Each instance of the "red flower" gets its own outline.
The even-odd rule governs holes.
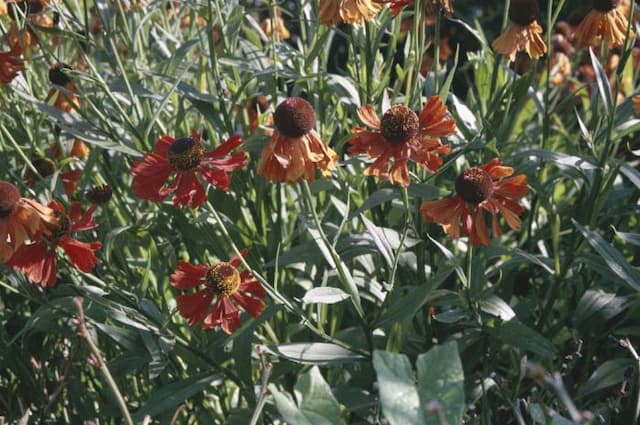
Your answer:
[[[239,151],[232,155],[228,155],[231,151],[243,143],[241,136],[233,136],[212,151],[206,152],[200,140],[200,134],[194,134],[190,137],[175,139],[170,136],[162,136],[156,141],[155,150],[145,155],[143,161],[136,163],[132,169],[133,177],[133,190],[138,197],[156,202],[161,201],[170,194],[174,192],[173,205],[185,208],[189,205],[196,208],[206,201],[206,193],[200,181],[197,177],[197,172],[209,183],[221,190],[228,192],[231,178],[229,173],[247,165],[248,159],[245,151]],[[170,184],[166,185],[170,176],[176,172],[176,177]]]
[[[15,44],[9,52],[0,52],[0,84],[8,84],[16,77],[19,72],[24,70],[24,62],[20,57],[23,51],[21,46],[19,44]]]
[[[460,220],[462,224],[462,233],[469,236],[471,245],[488,245],[490,241],[483,210],[489,212],[492,216],[492,228],[494,236],[499,237],[501,233],[497,218],[498,213],[502,214],[510,228],[516,230],[522,225],[519,216],[525,209],[517,201],[528,193],[527,179],[526,175],[519,175],[509,178],[501,179],[513,175],[513,168],[500,165],[500,160],[496,158],[481,166],[467,169],[457,178],[455,186],[456,195],[447,199],[424,202],[421,207],[421,212],[426,221],[434,221],[442,225],[444,231],[453,239],[460,237]]]
[[[194,265],[181,260],[170,279],[172,287],[183,290],[198,288],[195,293],[177,296],[177,308],[181,315],[188,320],[191,326],[195,326],[202,322],[202,328],[206,330],[219,326],[229,335],[241,326],[239,306],[255,318],[259,317],[266,304],[261,300],[266,296],[266,292],[258,282],[252,279],[249,271],[238,272],[237,268],[242,263],[238,257],[234,257],[228,262],[223,262],[212,265]],[[242,256],[246,256],[246,250],[242,250]],[[211,305],[215,296],[215,301],[211,310]]]
[[[369,158],[375,158],[374,162],[365,170],[365,174],[387,179],[392,183],[407,187],[410,182],[407,160],[412,159],[432,172],[436,172],[442,164],[442,160],[437,153],[450,154],[450,146],[442,144],[440,138],[454,134],[456,124],[454,119],[448,116],[448,110],[439,96],[431,96],[419,116],[414,111],[403,105],[393,105],[380,119],[374,110],[372,105],[367,105],[358,109],[358,116],[364,123],[376,131],[372,131],[361,128],[353,128],[354,135],[347,141],[350,145],[348,150],[350,154],[366,153]]]
[[[51,233],[38,241],[21,247],[12,257],[7,264],[24,273],[31,280],[45,287],[55,285],[57,276],[57,266],[56,247],[60,247],[67,254],[75,268],[87,273],[91,272],[96,265],[98,260],[94,253],[103,245],[99,242],[93,242],[87,243],[79,241],[71,237],[72,233],[91,230],[97,227],[93,217],[95,206],[91,207],[82,215],[80,202],[72,202],[68,215],[62,204],[52,200],[48,205],[53,210],[58,220],[57,224],[48,226]]]

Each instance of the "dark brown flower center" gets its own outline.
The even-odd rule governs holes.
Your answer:
[[[241,282],[240,275],[237,269],[231,264],[226,262],[222,262],[214,265],[209,268],[205,275],[206,285],[218,295],[223,295],[227,296],[233,294],[239,286]]]
[[[19,190],[12,184],[8,182],[4,181],[0,181],[0,219],[8,216],[21,197]]]
[[[608,12],[618,7],[618,6],[620,2],[619,0],[594,0],[593,3],[593,8],[601,12]]]
[[[71,67],[65,64],[59,63],[50,68],[48,76],[51,83],[61,86],[64,86],[72,81],[66,73],[67,71],[71,70]]]
[[[90,188],[85,194],[86,199],[92,203],[98,205],[106,203],[111,199],[112,195],[112,188],[107,185],[101,185]]]
[[[51,233],[47,238],[50,242],[55,243],[59,240],[66,236],[70,235],[71,226],[71,222],[69,217],[65,212],[55,211],[54,213],[57,220],[56,224],[50,225],[48,226]]]
[[[200,142],[190,137],[186,137],[175,140],[169,148],[168,153],[168,160],[171,166],[180,171],[186,171],[196,168],[199,164],[204,153],[204,149]]]
[[[537,19],[539,12],[539,7],[538,0],[512,0],[509,9],[509,17],[511,21],[519,25],[525,26],[530,24]]]
[[[381,132],[384,138],[390,142],[395,143],[403,143],[413,138],[418,134],[419,126],[419,119],[415,112],[403,105],[395,105],[386,111],[381,120]]]
[[[56,170],[56,165],[54,161],[49,158],[44,157],[42,158],[37,158],[31,161],[31,163],[41,177],[44,178],[48,177],[54,174]],[[26,170],[29,178],[35,178],[31,169]]]
[[[488,172],[481,168],[474,167],[466,170],[456,179],[455,188],[458,195],[466,202],[473,204],[478,204],[490,197],[493,191],[493,181]]]
[[[315,122],[315,112],[311,104],[307,101],[298,97],[290,97],[279,104],[274,113],[274,119],[275,125],[279,132],[288,137],[300,137],[308,133],[314,128]]]

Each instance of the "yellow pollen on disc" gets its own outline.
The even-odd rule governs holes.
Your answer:
[[[230,295],[234,293],[239,286],[241,281],[239,272],[234,266],[227,262],[223,262],[214,265],[209,268],[205,276],[206,285],[218,295]]]
[[[204,149],[201,143],[190,137],[176,139],[170,146],[167,154],[170,165],[180,171],[186,171],[196,168],[199,164],[204,153]]]

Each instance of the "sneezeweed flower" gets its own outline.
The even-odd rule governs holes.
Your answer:
[[[469,236],[469,241],[472,246],[488,245],[490,241],[485,218],[484,210],[492,215],[492,229],[494,237],[498,237],[502,234],[498,221],[498,214],[502,214],[509,227],[514,230],[520,229],[521,221],[519,216],[525,209],[517,202],[528,193],[527,179],[526,175],[518,175],[510,177],[513,173],[513,168],[501,165],[500,159],[494,159],[479,167],[473,167],[466,170],[457,178],[455,185],[456,194],[452,197],[447,199],[424,202],[420,209],[422,214],[426,221],[439,223],[445,232],[453,239],[457,239],[461,234]]]
[[[134,192],[139,198],[157,202],[164,200],[167,196],[175,192],[173,199],[174,206],[184,208],[189,206],[196,208],[206,201],[206,193],[198,175],[215,187],[223,191],[229,191],[231,177],[230,173],[243,167],[247,164],[248,160],[246,152],[241,150],[232,155],[228,155],[244,142],[240,136],[232,136],[215,149],[207,152],[202,144],[200,134],[195,133],[190,137],[176,138],[166,135],[160,137],[156,142],[154,151],[146,154],[141,162],[136,163],[132,169]],[[175,174],[175,178],[170,181],[170,177]]]
[[[367,154],[368,158],[375,158],[374,162],[365,170],[365,174],[388,180],[392,183],[406,187],[411,183],[407,165],[410,158],[432,172],[436,172],[443,162],[438,154],[446,155],[450,153],[450,146],[442,144],[441,138],[454,135],[456,126],[455,119],[451,118],[445,105],[439,96],[431,96],[419,115],[404,105],[395,105],[388,109],[380,119],[371,104],[358,109],[357,113],[361,121],[374,131],[358,127],[351,130],[354,134],[349,140],[348,152],[352,154]]]
[[[275,10],[275,17],[272,19],[269,15],[268,11],[261,15],[261,21],[260,25],[267,38],[271,39],[274,38],[274,34],[277,34],[279,40],[285,40],[290,38],[290,33],[285,24],[282,15],[281,9],[276,7]]]
[[[626,17],[622,12],[619,6],[620,0],[593,0],[592,4],[592,8],[579,24],[574,35],[575,41],[578,46],[588,46],[598,41],[600,37],[607,43],[609,47],[619,47],[623,45],[625,40],[629,23]],[[634,34],[631,29],[629,36],[633,38]]]
[[[8,52],[0,52],[0,84],[8,84],[16,77],[18,73],[24,70],[24,62],[22,58],[22,48],[19,44],[15,44]]]
[[[59,246],[70,259],[73,266],[79,270],[88,273],[92,271],[98,262],[95,252],[103,245],[98,241],[86,243],[72,238],[73,233],[91,230],[98,226],[93,218],[94,207],[82,213],[80,202],[72,202],[69,212],[66,211],[63,205],[56,201],[51,201],[48,205],[55,213],[58,223],[48,226],[50,233],[34,243],[22,245],[15,253],[7,263],[15,269],[22,272],[32,281],[44,287],[54,286],[57,280],[57,257],[56,250]]]
[[[66,149],[62,149],[60,142],[55,142],[49,145],[49,149],[50,149],[53,157],[57,159],[62,159],[65,157],[73,157],[84,160],[87,159],[91,151],[90,147],[82,140],[78,138],[75,138],[72,145],[70,150],[68,150],[68,154],[65,154]]]
[[[188,321],[191,326],[196,326],[201,323],[204,330],[221,327],[224,332],[231,334],[241,326],[239,306],[252,316],[257,319],[265,307],[264,299],[267,293],[259,283],[253,279],[249,271],[237,271],[241,263],[239,257],[234,257],[228,262],[221,262],[211,265],[200,264],[196,265],[180,260],[170,279],[171,285],[175,288],[182,290],[197,289],[194,293],[177,296],[177,308],[181,315]],[[241,254],[246,257],[246,249]]]
[[[63,90],[51,88],[45,101],[48,102],[52,99],[54,99],[54,106],[58,109],[65,112],[70,112],[76,109],[80,106],[80,101],[77,92],[77,88],[66,72],[68,72],[72,68],[65,64],[57,64],[49,70],[49,81],[55,85],[63,88]]]
[[[22,197],[17,187],[7,181],[0,181],[0,263],[4,263],[28,240],[37,240],[41,235],[50,233],[46,225],[55,225],[57,221],[53,210],[33,200]]]
[[[328,177],[335,166],[338,158],[336,153],[324,144],[319,135],[314,129],[315,123],[315,111],[310,103],[300,97],[290,97],[279,104],[274,113],[274,122],[276,129],[262,151],[257,173],[272,182],[285,182],[291,184],[297,183],[301,179],[314,182],[316,169],[320,170],[324,177]]]
[[[497,53],[508,57],[510,62],[515,61],[517,52],[521,51],[525,52],[533,59],[537,59],[547,51],[547,47],[542,37],[542,27],[537,23],[536,19],[539,12],[538,0],[513,0],[510,5],[509,12],[510,24],[502,34],[492,43],[492,47]]]
[[[381,5],[373,0],[320,0],[319,7],[319,23],[326,25],[335,25],[341,22],[349,24],[362,25],[362,20],[371,21],[381,9]]]

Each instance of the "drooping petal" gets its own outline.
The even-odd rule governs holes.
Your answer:
[[[69,257],[74,267],[86,273],[90,273],[97,264],[98,260],[94,252],[101,248],[102,244],[99,242],[86,243],[67,237],[58,241],[58,245],[62,248]]]
[[[363,123],[372,128],[379,131],[381,124],[380,119],[375,111],[373,105],[368,104],[357,109],[357,114],[359,118]]]
[[[176,179],[177,183],[177,187],[173,199],[174,206],[179,207],[186,208],[189,206],[196,208],[205,202],[207,198],[205,190],[193,171],[185,171],[183,172],[179,172]]]
[[[204,265],[193,265],[183,260],[179,260],[175,272],[170,277],[170,282],[172,286],[178,289],[189,289],[201,285],[208,269],[208,266]]]
[[[132,169],[134,175],[133,182],[133,190],[137,197],[148,200],[157,202],[162,200],[172,191],[169,189],[162,189],[164,185],[173,171],[173,167],[169,163],[166,157],[155,153],[148,153],[141,162],[136,163]]]
[[[45,242],[41,241],[28,245],[24,245],[19,249],[15,253],[6,264],[17,270],[22,272],[32,281],[46,287],[55,285],[57,272],[55,251],[49,249]]]
[[[177,306],[178,310],[183,317],[188,320],[191,326],[195,326],[204,319],[208,312],[214,295],[211,291],[204,289],[193,294],[181,295],[176,297]]]
[[[254,296],[262,299],[266,297],[266,292],[260,283],[254,280],[247,280],[250,278],[250,274],[247,270],[241,274],[242,282],[237,290],[241,292],[246,292]]]
[[[258,318],[265,307],[265,303],[261,299],[248,296],[242,294],[238,292],[236,292],[231,295],[236,302],[248,313],[255,318]]]

